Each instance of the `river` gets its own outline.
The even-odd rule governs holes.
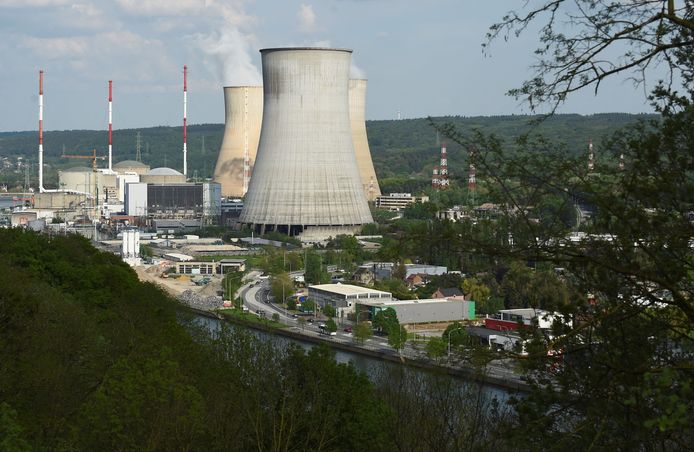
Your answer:
[[[391,369],[404,366],[397,363],[343,350],[335,350],[335,360],[340,363],[351,363],[357,369],[367,374],[371,379],[385,369]],[[486,395],[501,401],[507,401],[511,395],[518,393],[497,386],[471,381],[460,377],[443,374],[436,374],[425,369],[406,366],[406,371],[420,376],[453,379],[461,381],[461,388],[469,384],[480,385]],[[281,345],[295,344],[306,350],[313,348],[315,344],[310,342],[302,341],[279,335],[274,335],[257,330],[247,329],[260,339],[274,341]],[[196,322],[205,327],[213,334],[220,329],[220,320],[200,315],[195,315]],[[226,323],[233,328],[247,328],[236,324]]]

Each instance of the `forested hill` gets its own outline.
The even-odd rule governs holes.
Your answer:
[[[367,133],[378,178],[429,176],[437,158],[440,141],[427,118],[417,119],[367,121]],[[592,138],[598,145],[602,138],[627,125],[641,120],[652,119],[658,116],[612,113],[583,116],[574,114],[557,115],[545,121],[534,130],[558,145],[577,152],[585,151],[587,141]],[[153,127],[152,128],[114,130],[114,162],[135,158],[138,131],[140,136],[142,160],[152,167],[167,166],[182,169],[182,132],[180,127]],[[61,158],[62,154],[89,154],[93,148],[101,155],[107,154],[107,132],[100,130],[69,130],[45,132],[44,143],[47,179],[50,183],[56,176],[56,169],[85,165],[87,161]],[[188,132],[189,171],[192,177],[211,177],[222,138],[223,124],[189,125]],[[437,123],[451,123],[465,134],[477,129],[485,133],[494,133],[507,143],[531,129],[532,116],[455,117],[432,118]],[[36,163],[37,131],[0,132],[0,157],[16,158],[21,155],[30,162]],[[449,143],[449,165],[452,174],[464,171],[465,153],[458,147]],[[23,181],[23,175],[2,173],[0,182],[11,183],[13,178]]]

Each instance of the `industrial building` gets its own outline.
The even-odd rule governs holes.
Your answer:
[[[323,307],[330,305],[335,308],[340,316],[342,312],[354,312],[356,303],[369,300],[392,300],[392,293],[353,285],[336,283],[338,284],[322,284],[309,286],[308,291],[309,298],[315,302],[318,306]]]
[[[219,275],[231,272],[245,271],[245,259],[222,259],[224,260],[210,262],[206,261],[177,261],[175,264],[175,271],[177,274],[196,275]]]
[[[376,197],[381,195],[379,184],[376,175],[372,160],[366,131],[365,116],[367,80],[363,79],[349,79],[349,98],[350,120],[353,144],[361,180],[362,186],[367,197],[368,201],[375,201]]]
[[[263,74],[263,119],[255,166],[239,221],[262,233],[274,230],[303,237],[320,236],[335,236],[341,233],[353,233],[365,224],[373,222],[361,181],[353,146],[349,112],[349,73],[352,50],[319,48],[276,48],[261,50]]]
[[[263,86],[234,86],[224,88],[225,114],[225,124],[224,133],[214,173],[214,181],[221,185],[222,197],[242,197],[246,194],[255,162],[260,135],[263,112]]]
[[[392,193],[385,195],[376,196],[376,207],[393,211],[399,211],[414,203],[422,203],[429,202],[429,197],[424,195],[422,196],[414,196],[410,193]]]
[[[443,299],[399,300],[359,300],[358,303],[368,309],[372,318],[380,311],[389,308],[394,309],[397,315],[398,321],[402,325],[445,323],[475,319],[475,301],[463,301],[449,300]]]
[[[221,186],[217,183],[150,183],[141,182],[126,184],[125,205],[125,215],[155,219],[200,219],[203,224],[217,224],[221,213]]]

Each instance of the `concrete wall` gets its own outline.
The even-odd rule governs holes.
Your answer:
[[[349,96],[350,118],[353,143],[360,175],[362,186],[369,201],[374,201],[381,193],[372,160],[366,132],[365,121],[366,96],[367,80],[361,79],[351,79],[349,82]]]
[[[344,226],[371,223],[372,219],[361,183],[353,146],[349,117],[348,82],[351,52],[347,50],[307,48],[262,49],[264,99],[262,127],[256,162],[240,221],[260,228],[292,230],[291,226]]]
[[[221,184],[223,197],[240,197],[244,196],[248,188],[246,184],[251,180],[244,181],[244,157],[248,156],[249,171],[251,174],[255,163],[260,135],[263,112],[263,86],[236,86],[234,87],[224,87],[225,111],[225,129],[214,173],[214,181]]]

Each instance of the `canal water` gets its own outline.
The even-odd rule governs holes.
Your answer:
[[[430,371],[420,368],[405,366],[397,363],[343,350],[334,350],[335,360],[339,363],[351,363],[356,369],[365,373],[372,379],[384,371],[405,367],[405,371],[417,376],[453,379],[460,381],[462,388],[471,385],[479,385],[486,396],[505,402],[515,392],[496,386],[467,380],[462,377],[445,374],[436,374]],[[280,347],[284,347],[290,344],[296,345],[307,351],[317,345],[284,336],[271,334],[230,323],[225,324],[232,328],[243,328],[250,332],[260,339],[266,341],[273,341]],[[221,320],[200,315],[195,315],[196,323],[206,328],[213,336],[221,327]]]

